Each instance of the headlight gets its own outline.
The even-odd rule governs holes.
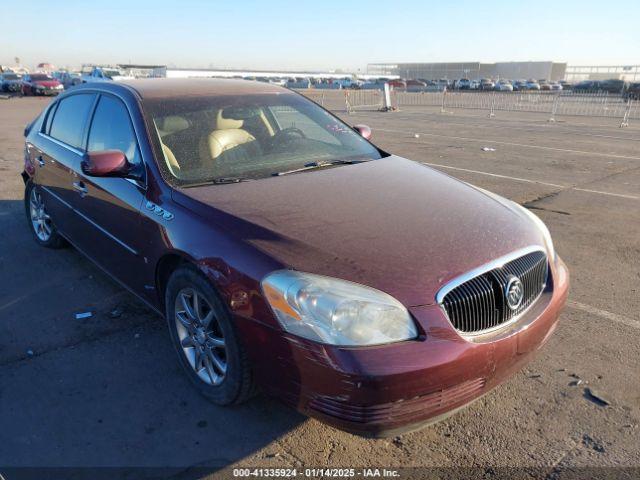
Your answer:
[[[278,270],[263,278],[262,285],[264,293],[278,320],[286,331],[317,342],[343,346],[354,346],[377,345],[417,338],[417,329],[406,308],[398,301],[386,293],[358,284],[338,279],[318,275],[286,270]]]

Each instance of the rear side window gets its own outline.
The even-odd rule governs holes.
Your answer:
[[[58,103],[54,103],[47,114],[46,121],[44,129],[44,133],[49,134],[50,134],[50,131],[53,118],[55,114],[55,110],[57,109]]]
[[[126,156],[128,161],[133,164],[140,164],[140,155],[134,131],[131,123],[129,114],[126,108],[122,102],[110,96],[102,95],[99,101],[92,122],[89,135],[88,146],[88,151],[117,150],[122,151]]]
[[[83,135],[88,116],[94,101],[95,96],[92,94],[76,94],[60,100],[52,122],[50,128],[49,135],[54,138],[76,148],[82,148]]]

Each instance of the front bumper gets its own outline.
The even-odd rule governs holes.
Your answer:
[[[439,305],[431,305],[410,309],[423,335],[417,340],[382,346],[360,348],[340,348],[314,343],[267,329],[253,322],[240,322],[241,329],[254,330],[242,332],[264,342],[264,348],[252,348],[252,358],[256,376],[263,389],[278,396],[301,412],[341,429],[366,436],[388,436],[414,429],[441,419],[472,402],[489,391],[525,365],[536,351],[544,345],[557,325],[558,316],[568,296],[569,275],[565,264],[558,258],[550,270],[550,280],[546,289],[536,303],[515,323],[483,337],[463,337],[453,327]]]
[[[47,88],[43,88],[45,89],[39,88],[41,89],[33,89],[33,91],[35,95],[49,96],[54,96],[59,94],[64,91],[62,90],[64,89]]]

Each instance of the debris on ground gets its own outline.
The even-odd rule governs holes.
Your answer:
[[[487,152],[494,152],[497,150],[494,148],[485,146],[481,148],[482,151]]]
[[[76,313],[75,318],[78,320],[84,319],[91,318],[93,314],[92,313],[91,311],[87,311],[87,312]]]
[[[584,389],[584,395],[587,399],[600,406],[607,406],[612,404],[608,399],[598,392],[588,387]]]
[[[277,452],[275,453],[270,453],[266,454],[266,458],[273,458],[278,457],[281,455]]]
[[[569,383],[569,386],[578,386],[582,384],[584,382],[580,379],[576,379],[578,380],[574,380]]]
[[[591,448],[595,451],[600,453],[604,453],[605,452],[605,448],[603,442],[597,440],[587,434],[583,434],[582,444],[585,446]]]
[[[416,138],[420,138],[420,135],[416,133],[415,135],[414,133],[414,137]]]

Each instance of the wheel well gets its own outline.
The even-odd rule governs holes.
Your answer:
[[[173,272],[181,265],[190,263],[187,259],[177,254],[167,254],[160,259],[156,268],[156,287],[162,310],[163,312],[165,308],[165,292],[168,280]]]

